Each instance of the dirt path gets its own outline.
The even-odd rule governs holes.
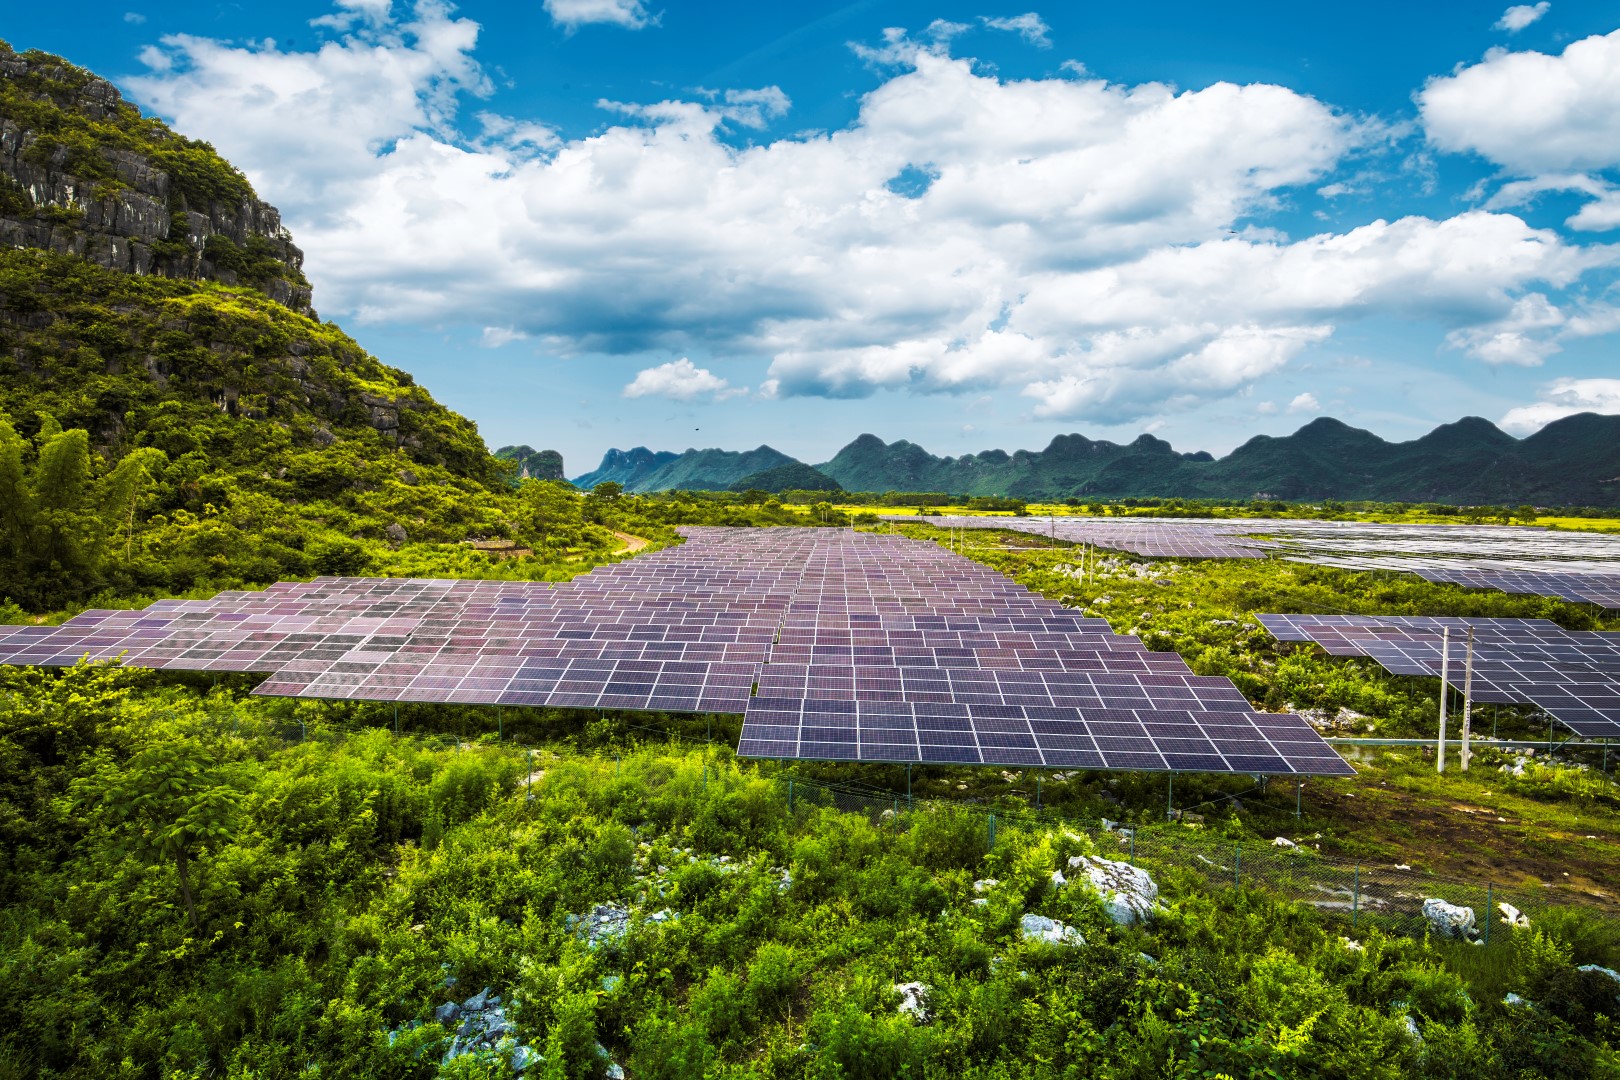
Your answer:
[[[609,530],[626,545],[621,553],[633,553],[647,547],[649,543],[647,539],[614,530]]]

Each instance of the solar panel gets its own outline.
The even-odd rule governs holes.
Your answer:
[[[1516,526],[1446,525],[1257,518],[1209,519],[941,516],[924,519],[890,514],[892,520],[927,522],[945,528],[1006,529],[1155,558],[1279,558],[1346,569],[1415,573],[1431,581],[1557,598],[1620,611],[1620,537],[1608,534]]]
[[[1316,642],[1332,655],[1367,656],[1396,675],[1439,676],[1441,665],[1443,630],[1450,630],[1448,684],[1461,689],[1466,679],[1466,634],[1474,630],[1473,698],[1479,702],[1536,705],[1572,731],[1585,737],[1620,738],[1620,633],[1568,631],[1544,619],[1483,619],[1325,615],[1262,615],[1258,620],[1279,640]]]
[[[1176,654],[1150,652],[1139,641],[1025,590],[1000,573],[929,544],[894,536],[819,529],[739,529],[683,528],[687,543],[596,570],[566,583],[324,578],[196,601],[162,601],[141,611],[89,611],[60,627],[25,627],[0,639],[0,662],[69,665],[86,656],[163,669],[269,672],[254,693],[298,697],[745,714],[739,754],[762,757],[1207,771],[1351,774],[1349,766],[1296,718],[1255,714],[1230,681],[1196,676]]]

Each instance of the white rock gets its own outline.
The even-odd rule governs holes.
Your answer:
[[[1497,906],[1502,916],[1501,922],[1506,925],[1522,929],[1530,928],[1530,920],[1513,905],[1501,901]]]
[[[1510,1006],[1529,1006],[1531,1003],[1516,993],[1510,992],[1505,995],[1502,1004]]]
[[[1474,936],[1476,919],[1473,909],[1451,904],[1439,898],[1426,898],[1422,905],[1422,913],[1429,923],[1431,930],[1438,936],[1447,938],[1466,939]]]
[[[1278,836],[1270,843],[1275,847],[1289,849],[1296,848],[1297,844],[1291,840],[1282,836]]]
[[[1091,886],[1099,895],[1110,918],[1118,925],[1130,925],[1151,915],[1157,905],[1158,888],[1146,871],[1124,862],[1109,860],[1091,856],[1077,856],[1069,860],[1070,870],[1083,870]]]
[[[1411,866],[1407,864],[1395,864],[1394,869],[1398,871],[1411,871]]]
[[[1581,972],[1595,972],[1604,975],[1620,984],[1620,973],[1612,969],[1594,964],[1580,965],[1577,970]]]
[[[1415,1019],[1408,1013],[1404,1018],[1405,1025],[1408,1036],[1413,1043],[1421,1045],[1424,1041],[1421,1031]]]
[[[926,1023],[931,1017],[928,1002],[930,987],[920,982],[908,982],[894,985],[893,990],[900,994],[902,999],[898,1007],[899,1012],[909,1016],[918,1023]]]
[[[1346,950],[1357,952],[1363,952],[1365,949],[1361,942],[1341,936],[1340,940]]]
[[[1051,879],[1051,883],[1054,888],[1060,888],[1067,884],[1067,880],[1060,869],[1052,871]]]
[[[998,879],[988,878],[975,881],[973,884],[973,888],[976,893],[985,893],[999,884]]]
[[[1023,937],[1027,940],[1039,940],[1055,945],[1085,945],[1084,939],[1078,930],[1059,921],[1032,913],[1023,915],[1020,922]]]

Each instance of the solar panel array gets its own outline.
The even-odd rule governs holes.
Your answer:
[[[566,583],[327,578],[194,601],[162,601],[140,611],[91,611],[59,627],[24,627],[0,640],[0,663],[57,665],[119,657],[132,666],[208,671],[270,671],[255,693],[297,697],[744,713],[739,754],[756,757],[1097,768],[1351,775],[1351,769],[1299,717],[1255,713],[1230,681],[1197,676],[1173,653],[1150,653],[1139,641],[1033,594],[999,573],[930,545],[899,537],[820,529],[687,528],[687,543],[596,570]]]
[[[1620,611],[1620,536],[1529,527],[1412,524],[1263,518],[1204,520],[1141,518],[940,516],[925,521],[946,528],[1008,529],[1155,558],[1258,558],[1273,556],[1293,561],[1358,570],[1410,572],[1435,582],[1553,597]],[[892,520],[920,520],[894,514]]]
[[[1461,689],[1465,683],[1466,636],[1471,626],[1475,636],[1472,697],[1481,702],[1537,705],[1575,733],[1587,737],[1620,738],[1620,633],[1569,631],[1543,619],[1483,619],[1317,615],[1261,615],[1259,620],[1279,641],[1313,641],[1332,655],[1369,657],[1396,675],[1438,676],[1441,670],[1442,630],[1450,629],[1448,683]]]

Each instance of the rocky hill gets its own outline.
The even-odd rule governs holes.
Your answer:
[[[768,446],[763,445],[753,450],[740,452],[715,449],[689,449],[680,454],[664,451],[654,453],[643,446],[627,451],[609,449],[597,470],[575,478],[572,483],[586,490],[603,481],[619,482],[626,491],[637,493],[666,490],[725,490],[743,478],[786,464],[797,464],[796,460]]]
[[[439,404],[405,372],[381,363],[335,326],[316,319],[299,252],[271,207],[208,145],[181,137],[122,100],[111,84],[57,57],[0,46],[0,490],[31,492],[0,512],[0,595],[41,611],[108,589],[126,593],[324,573],[357,573],[370,554],[414,540],[447,541],[511,530],[506,471],[491,457],[474,424]]]
[[[1465,418],[1407,442],[1393,442],[1330,418],[1318,418],[1287,437],[1256,436],[1219,460],[1206,453],[1177,453],[1169,443],[1146,434],[1125,445],[1073,435],[1056,436],[1044,451],[990,451],[953,458],[936,456],[905,440],[887,444],[872,434],[859,436],[819,469],[851,491],[941,491],[977,495],[1004,495],[1031,499],[1149,497],[1320,499],[1358,499],[1465,504],[1620,505],[1620,416],[1581,414],[1556,421],[1531,436],[1518,440],[1480,417]]]
[[[554,450],[537,450],[525,445],[501,447],[493,453],[497,459],[512,462],[516,467],[516,479],[520,481],[526,479],[565,481],[564,462],[561,454]]]
[[[797,461],[793,461],[746,476],[728,486],[732,492],[762,491],[774,494],[790,491],[815,491],[838,493],[844,490],[835,480],[813,467]]]
[[[19,54],[0,41],[0,245],[74,255],[102,267],[134,274],[249,285],[294,311],[311,315],[311,289],[302,272],[302,254],[281,224],[278,210],[258,200],[244,176],[205,144],[177,134],[128,103],[110,83],[53,55],[32,51]]]
[[[653,452],[644,447],[636,447],[630,450],[608,449],[597,469],[573,479],[571,483],[587,491],[599,483],[610,482],[620,483],[626,490],[648,490],[641,486],[644,480],[664,465],[676,460],[680,455],[670,451]]]

